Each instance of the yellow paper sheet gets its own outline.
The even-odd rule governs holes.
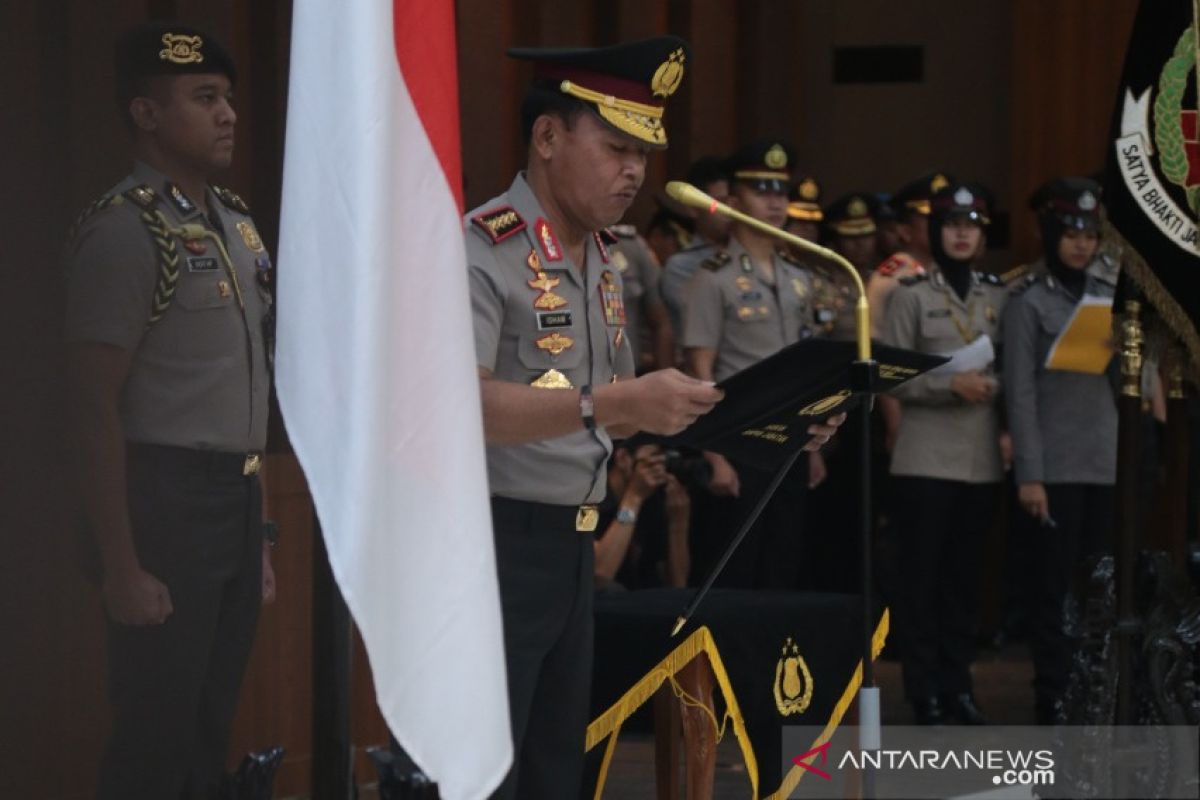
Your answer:
[[[1113,355],[1111,346],[1112,334],[1112,299],[1086,295],[1077,306],[1072,316],[1048,353],[1045,363],[1047,369],[1099,374],[1105,371]]]

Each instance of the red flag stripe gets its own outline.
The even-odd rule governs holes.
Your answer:
[[[461,213],[463,208],[457,84],[456,43],[454,8],[453,0],[393,0],[394,43],[399,70]]]

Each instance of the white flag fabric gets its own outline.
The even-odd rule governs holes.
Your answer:
[[[367,647],[380,709],[393,734],[449,800],[485,797],[500,783],[512,759],[502,635],[461,221],[459,141],[453,0],[307,0],[294,6],[279,262],[276,380],[282,415],[315,502],[332,570]]]

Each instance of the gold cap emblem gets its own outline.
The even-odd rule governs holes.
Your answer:
[[[788,636],[782,649],[781,657],[777,663],[773,690],[778,712],[784,716],[802,713],[810,706],[813,692],[813,683],[811,674],[804,659],[799,654],[798,646]]]
[[[948,180],[943,174],[936,174],[932,179],[930,183],[930,192],[936,192],[950,184]]]
[[[164,47],[159,53],[159,59],[177,64],[203,63],[204,59],[203,54],[199,52],[203,44],[203,38],[197,35],[188,35],[164,33],[161,40]]]
[[[815,201],[819,195],[819,188],[815,180],[811,178],[807,178],[801,182],[799,189],[799,195],[803,200],[810,201]]]
[[[667,61],[663,62],[657,69],[652,78],[650,88],[654,97],[668,97],[676,91],[683,80],[684,74],[685,53],[680,47],[670,54]]]
[[[767,151],[764,157],[764,162],[766,166],[772,169],[781,169],[787,166],[788,161],[786,152],[782,146],[778,144],[773,144]]]
[[[859,197],[854,197],[849,202],[847,208],[847,214],[851,217],[864,217],[868,215],[868,208],[864,200]]]
[[[804,407],[798,412],[797,416],[811,416],[820,415],[831,411],[839,406],[847,399],[851,396],[850,390],[844,389],[837,393],[814,402]]]

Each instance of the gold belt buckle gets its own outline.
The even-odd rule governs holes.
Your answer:
[[[261,453],[255,452],[251,452],[246,455],[243,466],[243,476],[252,476],[258,474],[261,468],[262,462],[262,457]]]
[[[576,520],[576,531],[588,533],[595,531],[598,525],[599,519],[599,510],[597,505],[581,505],[578,510]]]

